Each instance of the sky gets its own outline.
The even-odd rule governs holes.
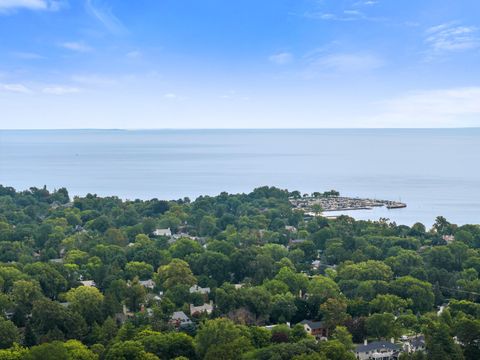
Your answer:
[[[409,127],[479,127],[480,121],[480,1],[475,0],[101,0],[0,0],[0,129],[116,128],[134,129],[157,128],[318,128]]]

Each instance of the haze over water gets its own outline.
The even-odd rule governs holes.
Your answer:
[[[407,203],[408,208],[392,210],[380,209],[350,212],[353,217],[360,219],[375,219],[385,217],[400,224],[411,225],[418,221],[430,226],[437,215],[442,215],[452,222],[460,224],[480,222],[480,129],[360,129],[284,130],[53,130],[0,131],[0,184],[20,189],[46,185],[49,189],[66,187],[72,196],[93,193],[131,199],[140,198],[178,199],[187,196],[193,199],[200,195],[215,195],[223,191],[233,193],[250,191],[255,187],[267,185],[307,192],[337,189],[342,195],[397,200]]]

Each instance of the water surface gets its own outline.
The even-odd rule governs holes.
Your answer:
[[[192,198],[204,194],[215,195],[222,191],[234,192],[248,192],[257,186],[270,185],[306,192],[336,189],[346,196],[372,197],[407,202],[408,208],[392,210],[381,209],[348,213],[356,218],[369,219],[388,218],[399,223],[410,225],[419,221],[431,226],[436,216],[442,215],[454,223],[480,223],[480,129],[423,129],[333,130],[142,130],[134,131],[112,130],[56,130],[0,131],[0,183],[20,189],[46,185],[50,188],[67,187],[71,195],[84,195],[90,192],[102,195],[114,195],[129,199],[142,198],[178,199],[187,196]]]

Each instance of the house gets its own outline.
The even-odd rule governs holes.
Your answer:
[[[311,266],[313,270],[317,270],[319,269],[321,265],[321,261],[319,260],[313,260],[311,264]]]
[[[178,311],[173,313],[171,317],[169,322],[174,326],[177,328],[190,325],[192,322],[186,314],[182,311]]]
[[[426,350],[425,338],[423,335],[419,335],[417,336],[407,337],[409,336],[402,337],[403,347],[403,351],[407,353],[422,351],[422,352]]]
[[[195,306],[192,304],[190,304],[190,313],[192,316],[198,314],[206,313],[207,314],[211,314],[213,311],[213,301],[208,302],[210,303],[206,303],[200,306]]]
[[[454,235],[444,235],[443,234],[442,239],[448,244],[452,243],[455,239]]]
[[[159,228],[159,229],[154,230],[153,235],[158,236],[162,236],[171,237],[172,235],[171,229],[170,228],[162,229]]]
[[[82,286],[91,287],[96,287],[96,284],[94,280],[83,280],[85,281],[80,281],[80,282]]]
[[[365,340],[364,344],[357,346],[354,351],[357,359],[362,360],[368,360],[372,359],[379,360],[397,360],[401,347],[393,342],[383,341],[376,341],[369,343]]]
[[[310,335],[314,336],[317,340],[326,340],[328,337],[328,329],[325,324],[321,321],[304,320],[300,322],[304,327],[305,331]]]
[[[155,287],[155,282],[151,279],[147,279],[149,280],[142,280],[138,283],[146,288],[150,289],[154,289]]]
[[[285,228],[286,231],[289,232],[297,232],[297,228],[293,226],[286,225]]]
[[[208,295],[210,292],[210,288],[208,287],[204,288],[200,287],[197,285],[193,285],[189,290],[190,293],[198,293],[204,295]]]

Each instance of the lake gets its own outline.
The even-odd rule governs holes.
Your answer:
[[[480,222],[480,128],[468,129],[361,129],[229,130],[0,130],[0,183],[21,190],[32,186],[53,188],[66,187],[72,195],[84,195],[90,192],[102,195],[115,195],[127,199],[141,198],[177,199],[187,196],[193,199],[202,194],[214,195],[224,191],[232,193],[248,192],[256,187],[268,185],[308,192],[337,189],[342,195],[397,200],[407,203],[407,208],[394,210],[380,209],[350,212],[353,217],[360,219],[376,219],[385,217],[400,224],[410,225],[418,221],[430,226],[437,215],[442,215],[452,222],[460,224]]]

